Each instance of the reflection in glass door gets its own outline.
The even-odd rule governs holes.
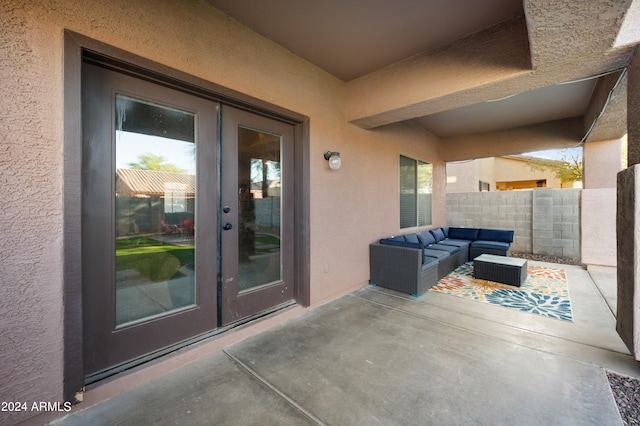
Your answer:
[[[191,113],[117,94],[116,101],[115,221],[116,325],[120,327],[171,313],[196,304],[195,283],[196,172],[195,115]]]
[[[239,265],[239,291],[243,292],[282,280],[281,229],[281,136],[267,133],[240,126],[238,130],[238,235]]]

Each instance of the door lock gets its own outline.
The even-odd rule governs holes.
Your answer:
[[[234,226],[230,223],[225,223],[223,227],[224,230],[231,230],[233,227]]]

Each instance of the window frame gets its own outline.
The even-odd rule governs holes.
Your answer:
[[[398,159],[398,183],[399,195],[398,199],[399,225],[399,230],[407,230],[417,228],[429,227],[433,225],[433,163],[408,155],[400,153]],[[414,198],[412,204],[415,205],[415,221],[410,225],[405,224],[407,218],[403,219],[403,205],[402,198],[403,186],[402,167],[403,157],[414,162],[413,191]],[[419,167],[421,164],[431,166],[431,181],[429,184],[431,199],[429,203],[429,208],[421,212],[419,194]]]

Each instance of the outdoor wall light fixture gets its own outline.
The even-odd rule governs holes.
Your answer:
[[[328,151],[324,153],[324,157],[329,163],[329,165],[330,169],[334,170],[338,170],[339,169],[341,165],[341,161],[340,154],[339,152],[334,152]]]

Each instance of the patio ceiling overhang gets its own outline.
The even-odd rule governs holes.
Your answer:
[[[329,0],[322,2],[291,0],[274,0],[270,2],[207,0],[211,5],[344,81],[347,101],[346,114],[349,122],[367,130],[411,119],[441,139],[441,156],[446,161],[519,153],[541,149],[574,146],[584,142],[619,139],[626,133],[626,75],[623,71],[630,59],[640,36],[633,23],[640,14],[640,0],[607,0],[588,2],[550,2],[543,0],[449,0],[399,0],[394,2],[362,0]]]

